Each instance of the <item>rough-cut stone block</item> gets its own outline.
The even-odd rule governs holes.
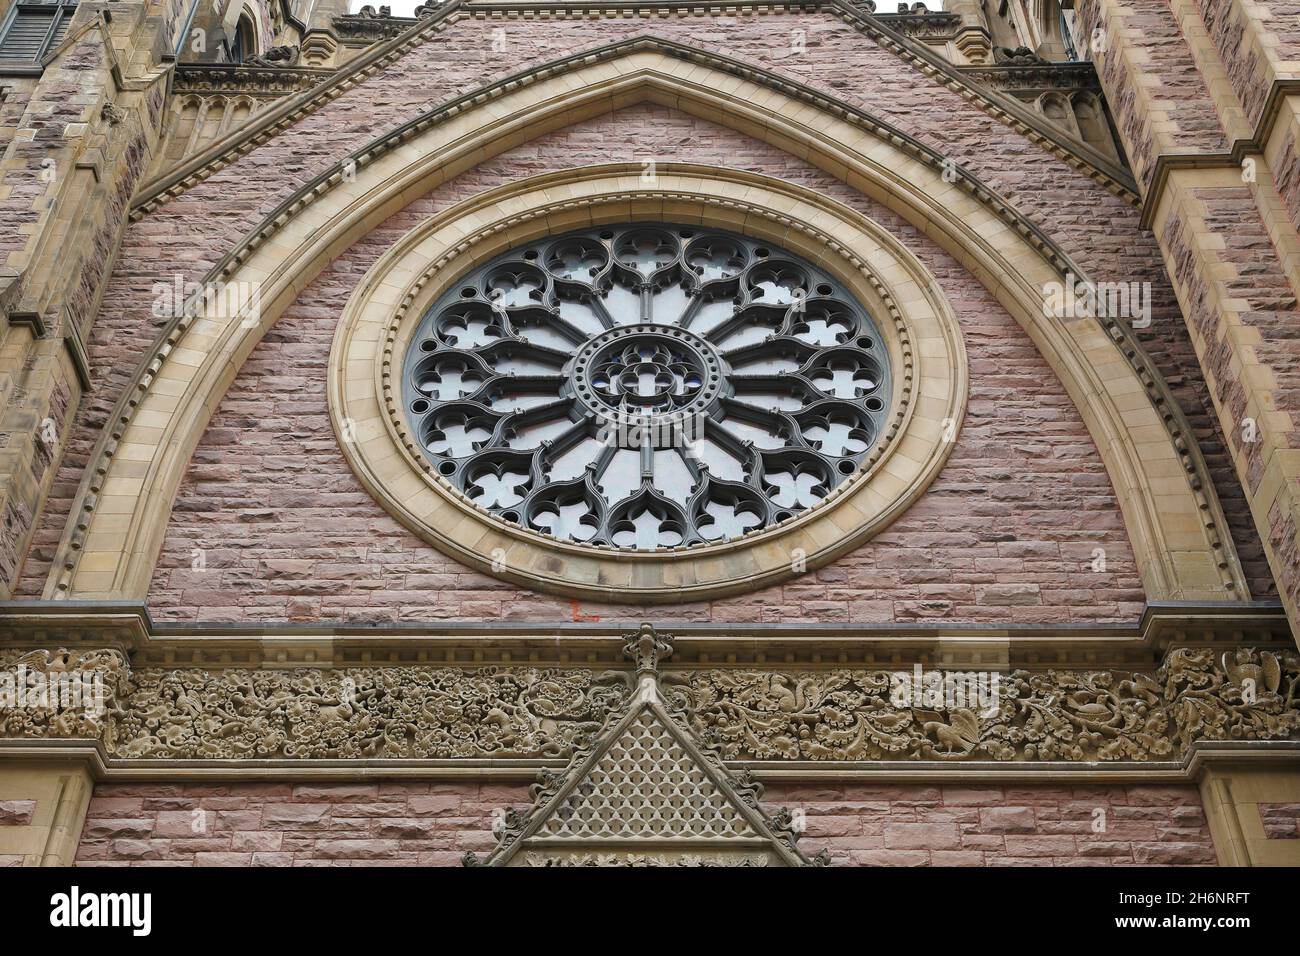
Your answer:
[[[0,802],[0,826],[26,826],[30,825],[36,810],[36,802],[31,800],[6,800]]]

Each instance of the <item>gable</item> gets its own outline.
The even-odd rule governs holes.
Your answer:
[[[533,805],[521,815],[512,812],[500,832],[498,845],[482,862],[471,852],[463,860],[469,866],[786,866],[825,865],[825,854],[811,860],[797,849],[798,829],[787,812],[773,818],[758,804],[761,788],[736,776],[672,714],[659,688],[661,662],[672,655],[672,638],[647,623],[628,637],[623,654],[637,661],[636,691],[608,720],[606,729],[586,748],[576,753],[562,773],[543,772],[533,790]]]
[[[898,34],[844,0],[833,0],[818,7],[726,5],[727,17],[700,19],[700,5],[648,4],[633,17],[590,17],[567,5],[552,15],[528,16],[484,11],[463,0],[451,0],[402,35],[372,48],[322,84],[275,105],[241,129],[142,188],[133,208],[136,218],[182,194],[264,148],[289,131],[299,144],[327,136],[329,148],[297,153],[296,170],[304,157],[333,157],[438,106],[479,98],[497,86],[517,84],[553,64],[565,64],[607,44],[652,38],[769,71],[776,83],[791,81],[868,110],[924,139],[927,132],[915,119],[931,115],[946,125],[938,140],[957,162],[967,162],[961,138],[950,135],[957,116],[964,133],[1006,139],[1048,159],[1057,170],[1082,170],[1107,190],[1137,201],[1130,175],[1110,158],[1068,136],[1021,103],[967,77],[929,49]],[[254,159],[251,165],[263,175],[275,167]]]
[[[382,224],[344,253],[306,289],[236,378],[194,454],[173,511],[148,598],[156,616],[177,619],[265,614],[319,621],[347,613],[406,620],[571,617],[574,594],[544,595],[501,583],[486,593],[461,564],[434,551],[385,513],[357,482],[333,440],[322,375],[344,308],[377,257],[408,230],[495,185],[558,172],[599,159],[637,162],[639,155],[669,155],[707,167],[743,162],[748,171],[801,184],[869,217],[903,240],[933,274],[954,308],[972,364],[969,417],[934,485],[881,536],[854,549],[826,569],[837,586],[806,579],[708,603],[715,620],[740,619],[762,606],[772,616],[799,617],[814,613],[845,622],[927,620],[1029,621],[1045,613],[1067,618],[1127,620],[1139,614],[1140,581],[1118,504],[1087,428],[1053,370],[1015,320],[971,274],[900,216],[797,158],[733,130],[667,107],[639,105],[556,131],[473,168]],[[1040,587],[1041,562],[1065,562],[1078,573],[1071,588]],[[580,611],[609,621],[653,612],[583,598]],[[326,528],[342,556],[302,550],[316,529]],[[192,550],[219,543],[220,559],[200,573],[192,569]],[[255,609],[246,607],[249,583],[263,575],[274,581]],[[984,561],[998,562],[996,579],[958,580]],[[1107,573],[1090,571],[1097,547],[1107,552]],[[211,484],[220,475],[224,494],[214,499]],[[413,572],[393,579],[394,561]]]
[[[533,105],[516,114],[505,134],[498,105],[448,110],[417,122],[357,153],[357,182],[342,168],[314,181],[276,209],[216,267],[224,282],[240,273],[276,277],[272,308],[263,310],[264,322],[272,322],[297,290],[361,229],[361,219],[376,222],[403,201],[482,158],[483,151],[504,149],[545,129],[621,103],[675,97],[702,114],[720,110],[725,120],[798,154],[809,153],[820,166],[900,209],[913,224],[942,234],[944,248],[982,276],[986,285],[1047,350],[1093,430],[1124,434],[1160,421],[1171,439],[1166,453],[1189,475],[1199,475],[1204,467],[1195,449],[1172,440],[1188,430],[1180,413],[1151,417],[1149,410],[1119,407],[1114,390],[1098,388],[1097,381],[1123,376],[1154,403],[1166,402],[1164,383],[1140,348],[1127,346],[1130,334],[1120,322],[1101,320],[1103,336],[1093,335],[1091,322],[1064,327],[1043,320],[1042,291],[1066,275],[1087,276],[1049,236],[964,170],[953,184],[944,175],[951,165],[943,156],[864,114],[794,88],[795,101],[754,79],[691,63],[682,48],[654,41],[641,42],[604,50],[568,67],[592,79],[574,92],[569,74],[542,77],[500,95]],[[1207,511],[1189,498],[1183,511],[1200,524],[1199,543],[1164,549],[1159,542],[1178,518],[1156,511],[1150,483],[1125,479],[1117,484],[1134,537],[1152,556],[1140,562],[1157,592],[1187,596],[1237,588],[1238,569],[1231,555],[1200,553],[1202,547],[1222,553],[1225,545],[1214,530],[1216,503]],[[208,354],[199,373],[171,359],[173,342],[188,332],[193,320],[183,316],[165,334],[168,344],[158,357],[203,391],[222,387],[261,332],[242,325],[244,333],[222,340],[241,354],[233,363]],[[75,589],[125,582],[133,594],[145,585],[153,543],[130,544],[130,572],[89,571],[91,564],[109,565],[109,557],[96,552]],[[1098,447],[1114,474],[1134,475],[1164,467],[1130,442],[1107,441]],[[76,581],[82,554],[65,533],[52,590],[63,592]],[[157,213],[164,218],[182,217],[187,230],[207,221],[194,207],[213,180]],[[208,412],[186,419],[184,441],[168,443],[168,482],[180,479],[175,467],[199,439],[196,424]],[[496,127],[480,152],[465,138],[452,150],[439,145],[485,123]],[[128,537],[160,538],[160,525],[132,520]],[[132,393],[120,420],[125,423],[151,403]],[[283,229],[308,241],[299,247],[265,241]],[[140,369],[131,387],[136,393],[151,388],[155,373]],[[91,542],[114,548],[123,535],[102,536],[91,529]],[[309,255],[312,264],[269,263],[286,255]],[[116,448],[102,435],[96,456],[112,458]],[[625,73],[606,57],[626,57]],[[144,453],[139,441],[127,439],[132,454]],[[605,87],[618,88],[620,99],[603,95]],[[535,104],[550,96],[544,111]]]

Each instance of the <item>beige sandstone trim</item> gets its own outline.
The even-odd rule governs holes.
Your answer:
[[[223,623],[153,622],[143,602],[96,603],[64,600],[0,602],[0,648],[37,650],[54,646],[113,648],[129,658],[133,667],[189,666],[214,668],[341,667],[438,663],[452,667],[508,664],[616,666],[628,620],[512,622],[493,621],[294,624],[283,622]],[[675,667],[798,666],[806,670],[915,660],[928,666],[958,669],[1153,668],[1171,648],[1195,641],[1217,646],[1293,644],[1294,640],[1284,609],[1275,602],[1174,602],[1148,605],[1136,621],[1005,625],[934,621],[834,624],[674,623]]]
[[[1293,760],[1276,764],[1226,760],[1209,763],[1200,776],[1199,787],[1220,866],[1300,866],[1300,838],[1269,838],[1264,828],[1260,805],[1277,804],[1300,804],[1300,764]]]
[[[1067,785],[1182,784],[1201,782],[1210,769],[1221,763],[1285,774],[1293,787],[1300,787],[1300,748],[1295,741],[1268,741],[1243,745],[1239,742],[1198,743],[1185,758],[1160,761],[1065,762],[981,761],[723,761],[731,770],[749,770],[759,782],[827,784],[833,781],[857,781],[884,784],[898,783]],[[565,758],[460,758],[444,760],[303,759],[145,760],[109,756],[101,742],[87,739],[0,739],[0,786],[6,769],[19,761],[62,762],[70,769],[82,767],[95,783],[223,783],[289,781],[354,782],[383,780],[533,782],[541,769],[564,767]]]
[[[411,231],[370,270],[343,313],[329,361],[330,416],[350,466],[387,511],[420,536],[463,563],[531,588],[605,601],[699,601],[759,587],[814,569],[852,549],[893,520],[923,493],[948,457],[961,422],[967,388],[965,353],[955,318],[932,276],[899,242],[870,221],[809,191],[753,174],[671,164],[658,167],[653,186],[643,184],[640,166],[618,165],[529,179],[490,191]],[[427,307],[468,269],[521,243],[574,228],[638,220],[682,222],[729,228],[781,245],[837,275],[876,316],[895,371],[894,417],[860,473],[815,507],[769,529],[729,542],[648,552],[584,546],[518,527],[484,511],[430,469],[407,430],[400,393],[400,371],[410,337]]]
[[[1170,0],[1171,11],[1176,19],[1194,61],[1203,76],[1207,90],[1230,141],[1250,137],[1252,131],[1251,124],[1228,76],[1218,50],[1208,32],[1196,0]]]
[[[119,405],[87,473],[46,589],[47,597],[112,598],[144,597],[183,470],[211,413],[260,336],[331,259],[409,202],[491,155],[589,117],[648,100],[712,120],[805,158],[907,218],[976,275],[1025,329],[1061,379],[1094,438],[1120,501],[1148,598],[1227,600],[1247,597],[1238,564],[1189,428],[1153,368],[1122,325],[1087,317],[1069,320],[1044,318],[1044,289],[1067,273],[1085,274],[1007,204],[964,172],[947,182],[940,157],[847,107],[816,107],[794,95],[646,40],[554,70],[474,106],[433,114],[358,153],[356,175],[346,182],[340,171],[309,184],[213,271],[215,280],[261,284],[261,310],[257,317],[199,315],[174,322]]]
[[[27,824],[0,827],[0,857],[10,856],[21,857],[23,866],[71,866],[75,858],[95,778],[92,760],[83,748],[72,748],[61,753],[56,750],[40,756],[34,753],[9,752],[0,761],[0,800],[35,804],[30,820]]]
[[[75,860],[94,783],[221,783],[282,781],[336,783],[384,780],[531,782],[543,767],[562,767],[563,761],[463,761],[438,767],[425,760],[403,766],[375,766],[373,762],[313,761],[310,767],[284,761],[223,761],[221,766],[172,765],[107,758],[100,743],[85,741],[0,741],[0,799],[33,800],[36,806],[31,826],[5,828],[0,837],[0,854],[20,855],[27,866],[71,866]],[[925,764],[905,767],[892,763],[860,767],[813,765],[769,767],[749,762],[724,762],[733,772],[748,769],[758,782],[824,784],[853,781],[877,784],[1098,785],[1198,783],[1220,866],[1300,866],[1300,840],[1268,840],[1262,829],[1259,804],[1295,802],[1300,785],[1294,748],[1282,744],[1245,751],[1226,744],[1196,750],[1189,761],[1144,765],[1071,767],[1051,766]]]

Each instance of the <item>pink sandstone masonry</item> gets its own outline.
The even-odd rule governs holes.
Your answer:
[[[92,797],[77,858],[78,866],[153,865],[458,865],[465,850],[486,851],[494,845],[491,829],[494,810],[528,805],[527,790],[523,785],[378,783],[363,785],[270,784],[184,785],[100,785]],[[1064,787],[914,786],[850,784],[827,787],[769,786],[764,803],[803,811],[806,827],[800,846],[811,853],[827,846],[834,865],[928,866],[1051,865],[1055,866],[1214,865],[1214,849],[1196,789],[1191,787],[1102,786]]]
[[[1054,375],[1018,326],[977,282],[932,243],[894,215],[791,156],[729,130],[662,108],[639,107],[550,136],[487,162],[400,214],[334,263],[252,355],[213,419],[180,493],[149,603],[157,617],[318,620],[363,616],[392,619],[566,619],[574,614],[569,600],[528,593],[461,567],[418,540],[382,511],[352,476],[337,447],[327,414],[324,371],[332,336],[349,293],[376,255],[409,228],[453,203],[513,178],[570,166],[649,155],[687,162],[736,165],[809,186],[868,214],[904,240],[938,276],[961,321],[971,364],[970,410],[952,458],[931,490],[888,531],[825,570],[784,585],[729,600],[673,608],[674,617],[720,621],[881,621],[941,618],[987,621],[1132,619],[1143,597],[1107,476],[1085,427]],[[651,609],[583,604],[581,615],[640,620]],[[1105,551],[1105,571],[1091,570],[1097,548]],[[203,570],[192,569],[195,548],[206,555]],[[608,147],[621,135],[638,147]]]
[[[319,620],[354,613],[384,619],[597,616],[608,611],[521,593],[450,564],[376,512],[347,472],[324,431],[324,352],[342,301],[368,263],[422,214],[510,178],[595,162],[644,160],[713,162],[802,180],[887,222],[936,272],[964,319],[977,385],[961,448],[927,500],[891,531],[912,533],[912,548],[887,535],[876,539],[877,551],[778,591],[680,611],[693,619],[875,621],[939,618],[999,621],[1132,620],[1142,600],[1112,496],[1089,439],[1049,371],[988,295],[910,230],[824,175],[772,149],[684,117],[642,108],[615,130],[607,118],[518,149],[444,187],[347,252],[310,287],[252,357],[213,422],[181,496],[151,601],[160,617]],[[97,388],[84,404],[27,563],[20,595],[39,596],[89,452],[131,371],[159,331],[148,298],[153,283],[198,279],[238,238],[298,185],[351,149],[437,103],[502,75],[576,50],[647,33],[754,60],[783,75],[870,110],[969,168],[1051,234],[1094,278],[1153,283],[1153,322],[1140,336],[1173,389],[1203,446],[1255,597],[1268,597],[1273,587],[1219,434],[1154,243],[1129,204],[828,14],[804,13],[698,19],[566,21],[563,32],[543,22],[510,21],[508,57],[494,52],[482,23],[455,23],[390,67],[129,227],[90,346]],[[982,531],[1022,508],[1029,516],[1002,540],[983,539],[958,519],[976,517]],[[215,579],[186,580],[194,546],[206,549],[208,566],[224,569]],[[1096,546],[1107,548],[1107,574],[1081,571]],[[294,521],[324,506],[332,531]],[[785,37],[804,30],[808,52],[795,55]],[[384,607],[371,606],[368,593],[390,591]],[[222,502],[227,518],[216,515],[197,499]],[[219,532],[196,546],[193,533]],[[253,428],[237,440],[230,428]]]
[[[1244,43],[1247,19],[1238,5],[1231,0],[1196,0],[1201,17],[1223,63],[1228,79],[1250,122],[1257,121],[1264,100],[1268,93],[1268,86],[1260,80],[1266,66],[1248,43]]]
[[[1249,15],[1238,0],[1197,0],[1197,6],[1226,69],[1227,76],[1251,123],[1258,122],[1271,85],[1266,80],[1272,68],[1258,53],[1254,43],[1266,45],[1277,62],[1290,64],[1294,75],[1296,61],[1300,61],[1300,3],[1295,0],[1254,0],[1249,5]]]
[[[804,849],[830,848],[833,863],[844,865],[924,866],[928,865],[977,866],[1024,865],[1065,866],[1164,865],[1215,865],[1216,857],[1199,795],[1195,787],[1119,786],[1044,787],[938,786],[890,786],[850,784],[839,786],[769,786],[764,800],[805,811]]]
[[[1167,0],[1117,0],[1106,5],[1117,12],[1118,27],[1103,15],[1102,4],[1095,0],[1078,5],[1084,35],[1091,36],[1098,28],[1106,35],[1117,29],[1124,31],[1126,48],[1145,57],[1140,71],[1146,83],[1143,94],[1158,101],[1160,114],[1177,132],[1165,129],[1163,135],[1175,138],[1179,150],[1190,152],[1222,151],[1228,147],[1219,118],[1206,93],[1206,86]],[[1153,115],[1138,99],[1117,44],[1109,44],[1094,54],[1094,64],[1108,93],[1107,99],[1123,139],[1132,169],[1144,188],[1150,184],[1161,145],[1156,142]]]
[[[1292,221],[1300,230],[1300,144],[1295,135],[1287,135],[1273,172],[1276,186]]]
[[[1300,840],[1300,803],[1276,804],[1259,804],[1258,810],[1267,839],[1292,840]]]
[[[1233,299],[1247,304],[1241,318],[1258,332],[1259,342],[1253,347],[1260,363],[1272,369],[1278,384],[1272,391],[1276,411],[1290,413],[1293,421],[1300,421],[1300,344],[1294,335],[1300,310],[1250,192],[1245,186],[1237,189],[1198,190],[1196,197],[1205,205],[1207,225],[1229,237],[1220,258],[1234,265],[1236,274],[1226,285]],[[1222,339],[1215,314],[1206,307],[1206,281],[1190,243],[1189,225],[1176,214],[1165,225],[1164,238],[1173,260],[1173,275],[1186,291],[1190,306],[1187,321],[1207,343],[1204,365],[1220,390],[1220,399],[1236,421],[1243,420],[1246,412],[1246,393],[1231,352]],[[1280,556],[1296,558],[1297,532],[1291,516],[1277,512],[1268,515],[1270,540]],[[1253,490],[1263,478],[1265,465],[1258,445],[1242,441],[1235,437],[1246,460],[1246,483]],[[1300,561],[1285,560],[1287,572],[1280,584],[1293,598],[1300,598]],[[1300,446],[1300,431],[1286,435],[1289,447]]]
[[[280,784],[176,785],[104,785],[97,788],[89,806],[76,865],[317,866],[398,865],[458,865],[465,851],[488,851],[495,843],[491,835],[493,813],[511,805],[522,808],[528,801],[526,785],[378,783],[305,785]]]

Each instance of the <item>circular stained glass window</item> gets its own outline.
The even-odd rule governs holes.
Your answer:
[[[481,507],[527,529],[593,545],[646,550],[720,542],[778,523],[814,505],[855,474],[880,434],[890,392],[888,358],[870,315],[842,286],[806,261],[772,245],[727,232],[680,226],[637,224],[571,233],[522,246],[465,275],[425,314],[406,354],[403,390],[406,413],[430,467]]]

